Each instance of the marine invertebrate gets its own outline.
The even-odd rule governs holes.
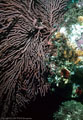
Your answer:
[[[83,16],[79,16],[78,19],[79,22],[83,22]]]
[[[49,56],[49,58],[47,62],[48,67],[50,68],[51,74],[50,76],[49,74],[48,80],[49,82],[53,84],[53,83],[57,85],[55,86],[63,86],[63,84],[66,84],[71,82],[71,79],[72,73],[75,73],[75,69],[74,69],[79,62],[81,61],[79,57],[82,53],[81,51],[80,55],[78,51],[77,53],[76,50],[69,45],[68,42],[68,38],[65,37],[64,34],[63,34],[59,32],[57,33],[55,33],[54,37],[55,36],[52,40],[52,47],[50,48],[52,52],[51,53]]]
[[[62,68],[61,70],[61,74],[64,78],[68,79],[66,78],[69,78],[70,74],[70,71],[65,68]]]
[[[83,105],[81,103],[74,100],[69,101],[63,102],[58,112],[54,113],[53,117],[54,119],[55,120],[75,120],[73,119],[78,120],[82,120],[83,118]]]
[[[83,88],[78,84],[73,83],[72,86],[72,92],[71,97],[74,98],[78,97],[83,95]]]
[[[77,12],[78,10],[81,16],[83,13],[82,5],[79,9],[75,4],[70,7],[71,8],[73,7],[75,14],[74,16],[74,12],[73,15],[69,13],[73,12],[71,9],[68,10],[64,16],[67,18],[63,21],[65,22],[62,26],[58,32],[55,32],[51,39],[51,49],[50,47],[51,54],[49,56],[48,62],[47,64],[50,69],[51,73],[52,74],[48,76],[48,82],[54,87],[51,89],[55,90],[54,89],[56,90],[55,86],[60,87],[58,88],[62,87],[62,88],[67,86],[68,85],[70,86],[71,83],[72,90],[71,90],[74,94],[73,96],[76,97],[80,97],[82,94],[83,85],[82,82],[83,76],[82,72],[83,68],[83,45],[82,47],[83,41],[83,26],[78,21],[78,16],[80,19],[80,17]],[[81,89],[78,89],[78,87],[79,85]],[[71,32],[71,33],[69,32],[70,30]],[[71,96],[72,98],[72,94]],[[82,16],[81,17],[82,19]],[[70,26],[67,26],[68,25]]]
[[[45,95],[49,87],[49,85],[46,81],[45,74],[46,76],[46,68],[44,64],[45,56],[46,58],[46,53],[48,53],[48,45],[47,43],[48,39],[51,35],[56,29],[62,18],[65,12],[65,9],[64,9],[67,5],[67,0],[38,0],[0,0],[0,108],[2,108],[0,112],[2,116],[6,117],[7,116],[15,116],[21,108],[21,107],[25,106],[26,103],[29,103],[39,92],[41,95]],[[55,23],[56,24],[56,28],[54,28]]]

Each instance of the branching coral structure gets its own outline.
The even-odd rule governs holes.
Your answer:
[[[62,104],[62,105],[59,110],[59,111],[55,113],[53,117],[54,117],[54,120],[82,120],[83,118],[83,105],[81,103],[74,100],[70,100],[72,101],[67,101],[63,103]]]
[[[1,110],[0,112],[2,117],[11,116],[15,116],[21,108],[25,106],[25,104],[30,102],[39,93],[44,96],[47,91],[48,91],[49,85],[46,81],[45,77],[47,73],[47,70],[44,64],[44,62],[46,55],[47,55],[49,46],[48,46],[47,42],[52,33],[58,28],[58,25],[63,17],[65,10],[64,8],[67,6],[67,1],[69,0],[0,0],[0,106]],[[53,27],[56,25],[56,28]]]

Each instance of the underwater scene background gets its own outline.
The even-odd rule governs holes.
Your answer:
[[[10,119],[23,120],[27,119],[38,120],[83,120],[83,0],[0,0],[0,120]]]

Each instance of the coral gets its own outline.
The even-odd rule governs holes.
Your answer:
[[[60,23],[66,10],[64,9],[67,5],[67,0],[0,0],[0,106],[1,110],[0,112],[2,117],[10,116],[14,116],[20,111],[22,107],[25,107],[25,105],[30,103],[30,101],[34,99],[39,92],[42,96],[48,91],[49,85],[46,81],[45,77],[47,72],[48,72],[46,67],[45,66],[44,62],[47,54],[49,46],[48,45],[48,40],[49,38],[55,30],[59,27],[59,23]],[[56,28],[53,27],[56,25]]]
[[[72,81],[71,80],[72,73],[75,73],[75,67],[80,64],[78,63],[82,60],[78,57],[80,56],[82,52],[81,53],[79,50],[76,52],[75,48],[71,48],[73,47],[68,44],[68,38],[65,37],[64,34],[63,34],[59,32],[58,32],[54,34],[54,38],[53,36],[51,40],[51,44],[52,44],[50,49],[51,49],[50,51],[49,58],[46,62],[46,63],[49,68],[51,72],[51,75],[48,76],[48,79],[49,83],[56,84],[56,86],[59,86],[57,87],[64,85],[62,84],[66,84]],[[80,54],[78,53],[80,52]]]
[[[70,74],[70,71],[68,69],[64,68],[62,69],[61,70],[61,74],[64,78],[68,79],[66,78],[69,78]]]
[[[73,4],[70,4],[68,11],[66,12],[64,16],[64,20],[63,24],[59,24],[61,25],[61,28],[56,32],[54,34],[51,38],[51,48],[50,46],[51,51],[49,57],[48,62],[47,66],[48,65],[51,72],[51,75],[48,76],[48,79],[49,83],[54,84],[59,87],[63,86],[63,84],[66,84],[74,81],[71,78],[73,77],[71,76],[77,74],[79,76],[76,71],[77,67],[79,67],[83,65],[83,49],[82,51],[83,44],[82,46],[83,40],[83,26],[78,22],[78,18],[82,17],[83,12],[83,8],[81,5],[80,9],[77,5],[76,1],[73,1],[73,2],[76,2]],[[69,2],[73,3],[70,1]]]
[[[72,98],[76,98],[82,96],[83,94],[83,87],[81,87],[81,85],[74,83],[72,85],[72,92],[71,96]]]
[[[67,12],[66,13],[65,15],[64,13],[64,17],[65,21],[64,19],[62,26],[67,28],[66,29],[68,33],[69,34],[70,34],[72,29],[71,30],[72,26],[73,25],[74,25],[80,22],[78,21],[81,20],[82,20],[83,12],[83,6],[79,7],[77,5],[78,3],[79,5],[79,1],[76,5],[76,3],[75,4],[71,4]],[[82,4],[82,3],[81,2],[81,4]],[[80,18],[82,19],[79,19]],[[79,27],[79,26],[78,25],[78,27]]]
[[[82,120],[83,118],[83,105],[79,102],[77,102],[73,100],[69,101],[63,102],[61,106],[60,107],[59,111],[55,113],[54,114],[53,116],[54,120]]]

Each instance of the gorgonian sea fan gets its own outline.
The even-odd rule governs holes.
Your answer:
[[[1,116],[5,116],[3,117],[9,116],[8,113],[12,115],[10,116],[15,116],[17,112],[21,109],[21,107],[25,105],[25,103],[29,103],[39,92],[41,95],[45,95],[49,87],[48,82],[47,84],[45,76],[46,70],[46,66],[45,68],[44,62],[46,55],[48,52],[48,46],[47,42],[49,37],[55,30],[53,27],[55,23],[58,25],[65,11],[65,9],[64,9],[67,5],[67,0],[0,0],[0,100]]]

